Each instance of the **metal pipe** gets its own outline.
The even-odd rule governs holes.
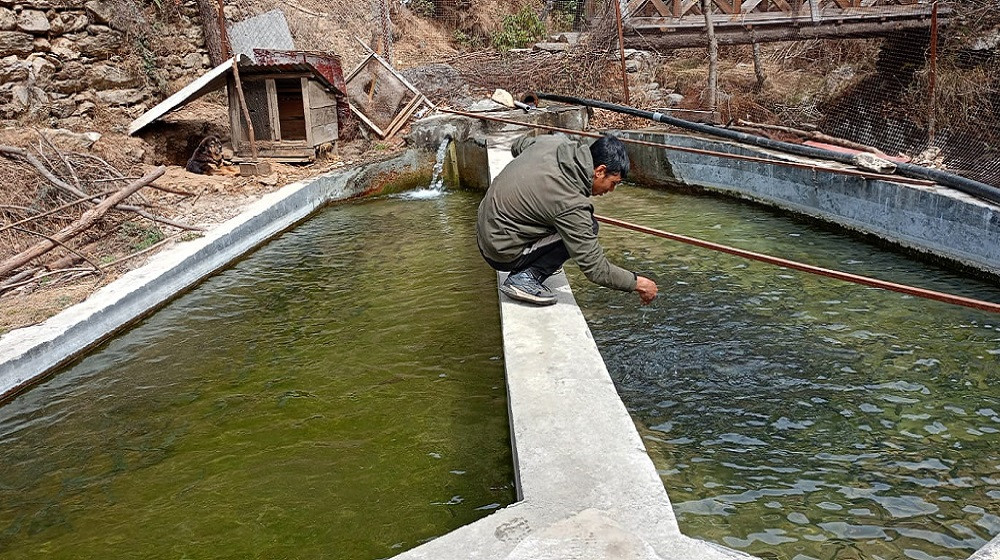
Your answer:
[[[940,292],[881,280],[869,277],[833,270],[732,247],[691,237],[655,229],[595,214],[596,220],[610,225],[725,253],[753,260],[858,284],[897,292],[922,298],[929,299],[995,313],[1000,313],[1000,304]]]
[[[628,138],[619,138],[626,143],[647,146],[669,150],[738,160],[756,162],[807,170],[821,170],[833,173],[870,179],[890,180],[909,184],[929,186],[934,182],[924,180],[903,178],[860,171],[853,169],[841,169],[811,164],[737,154],[670,145]],[[439,111],[451,114],[506,124],[511,124],[572,135],[596,138],[600,138],[601,134],[596,133],[526,122],[438,107]]]
[[[938,2],[935,0],[932,5],[931,24],[929,74],[928,94],[930,107],[928,118],[928,136],[930,145],[934,147],[936,132],[936,83],[937,61],[938,23]]]
[[[652,112],[590,99],[537,92],[538,99],[543,99],[604,109],[648,119],[701,133],[725,138],[742,143],[786,152],[806,157],[830,160],[854,166],[851,156],[833,151],[773,140],[757,136],[683,120],[656,112]],[[905,163],[897,163],[897,171],[901,176],[929,180],[990,202],[1000,205],[1000,188],[942,171]]]

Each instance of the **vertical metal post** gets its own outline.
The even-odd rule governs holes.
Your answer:
[[[935,142],[936,130],[936,73],[937,53],[938,31],[938,2],[935,0],[932,6],[931,21],[930,51],[929,72],[929,81],[928,92],[930,105],[929,110],[928,127],[929,145],[933,146]]]
[[[622,14],[620,0],[612,0],[615,5],[620,55],[621,68],[625,103],[627,105],[631,105],[627,73],[624,52]]]

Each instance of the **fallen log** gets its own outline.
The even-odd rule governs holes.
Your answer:
[[[64,243],[89,228],[101,218],[104,214],[123,200],[137,191],[163,175],[166,171],[166,167],[160,166],[109,197],[93,208],[89,209],[75,222],[52,236],[52,240],[47,239],[39,242],[28,249],[0,263],[0,277],[4,276],[58,246],[58,243]]]

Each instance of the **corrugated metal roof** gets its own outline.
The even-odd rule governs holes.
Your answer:
[[[228,73],[232,69],[233,59],[229,59],[201,76],[142,115],[130,124],[128,134],[133,135],[146,126],[170,112],[210,92],[225,86]]]
[[[227,25],[229,42],[233,53],[244,54],[252,60],[257,61],[253,51],[256,48],[268,49],[291,50],[295,48],[284,13],[277,8],[242,21]]]

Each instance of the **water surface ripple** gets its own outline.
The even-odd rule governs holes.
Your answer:
[[[494,274],[481,264],[473,233],[477,196],[458,192],[422,201],[378,200],[332,207],[209,280],[55,377],[0,408],[0,557],[5,559],[66,558],[385,558],[482,517],[514,499]]]
[[[965,559],[1000,530],[1000,316],[812,276],[602,225],[601,238],[611,258],[658,280],[661,296],[651,307],[639,308],[635,296],[597,288],[569,266],[575,292],[609,368],[659,470],[685,532],[770,559]],[[1000,302],[1000,290],[988,284],[875,247],[871,244],[737,201],[626,188],[597,201],[598,212],[637,223],[830,268]]]

